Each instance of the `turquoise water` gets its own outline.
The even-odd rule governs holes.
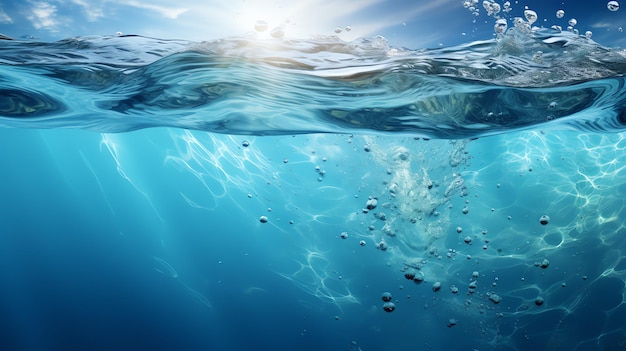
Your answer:
[[[390,46],[382,37],[346,42],[333,38],[257,41],[246,37],[207,42],[162,40],[133,36],[73,38],[54,43],[7,41],[0,49],[0,96],[2,157],[0,263],[0,314],[11,321],[0,333],[0,341],[6,350],[118,349],[187,350],[583,350],[624,349],[626,342],[624,295],[626,269],[623,215],[626,207],[623,118],[624,50],[603,47],[583,37],[546,30],[534,34],[518,29],[499,39],[446,48],[417,51]],[[385,312],[384,292],[392,294],[393,312]]]

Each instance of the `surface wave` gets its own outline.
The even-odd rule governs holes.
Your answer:
[[[258,40],[253,37],[228,38],[207,42],[155,39],[136,36],[72,38],[53,43],[6,41],[0,49],[0,126],[27,128],[79,128],[105,132],[122,132],[151,127],[174,127],[232,134],[272,135],[311,133],[396,133],[436,138],[470,138],[535,127],[578,130],[619,131],[624,130],[624,74],[626,70],[626,51],[605,48],[589,39],[566,32],[547,30],[527,31],[512,27],[505,35],[496,39],[447,48],[419,50],[391,47],[383,37],[365,38],[346,43],[333,36],[303,40]]]

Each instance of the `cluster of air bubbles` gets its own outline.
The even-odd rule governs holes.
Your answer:
[[[392,301],[392,297],[391,293],[388,292],[384,292],[381,297],[382,301],[384,302],[383,306],[383,310],[387,312],[392,312],[394,311],[396,307],[394,303]]]
[[[463,2],[463,6],[467,9],[475,16],[479,16],[480,12],[479,11],[478,4],[478,0],[466,0]]]
[[[489,16],[496,16],[501,10],[501,8],[499,4],[492,1],[485,0],[484,2],[483,0],[483,6],[487,12],[488,17]]]
[[[285,27],[285,23],[271,29],[269,33],[272,38],[278,39],[283,37],[285,33],[284,31]],[[264,20],[258,20],[254,23],[254,27],[255,31],[260,33],[268,30],[269,26],[268,22]]]
[[[609,1],[607,4],[607,8],[611,11],[618,11],[620,6],[618,2],[616,1]]]
[[[363,210],[362,209],[363,213],[367,213],[372,210],[373,210],[377,207],[378,203],[378,201],[376,197],[369,197],[366,203],[366,205],[364,209]]]
[[[377,248],[382,251],[386,251],[388,247],[388,245],[385,241],[381,239],[377,244]]]
[[[321,167],[316,165],[314,168],[315,172],[319,175],[318,176],[317,180],[320,182],[323,180],[326,174],[326,171],[322,169],[321,168]],[[324,159],[323,159],[324,161],[326,160]]]
[[[341,32],[345,30],[347,32],[351,31],[352,28],[349,26],[345,26],[347,27],[343,28],[339,26],[335,28],[334,31],[336,34],[340,34]]]

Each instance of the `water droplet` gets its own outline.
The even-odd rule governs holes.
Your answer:
[[[609,1],[607,4],[607,8],[611,11],[615,11],[619,10],[619,6],[620,6],[618,2],[616,1]]]
[[[529,10],[525,10],[524,13],[524,15],[528,22],[532,25],[537,19],[537,15],[535,11]]]
[[[268,24],[266,21],[262,20],[257,20],[255,23],[254,27],[257,32],[263,32],[268,29]]]
[[[283,26],[278,26],[280,27],[276,27],[271,30],[270,35],[274,38],[278,39],[283,37],[285,33],[284,34],[284,30]]]
[[[498,34],[504,34],[504,33],[506,30],[508,25],[506,19],[501,18],[501,19],[496,20],[496,22],[494,26],[494,31]]]

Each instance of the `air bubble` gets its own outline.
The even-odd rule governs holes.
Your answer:
[[[547,225],[550,221],[550,217],[547,215],[542,215],[540,218],[540,224],[545,225]]]
[[[392,312],[394,311],[396,307],[394,303],[392,302],[386,302],[383,306],[383,310],[387,312]]]
[[[259,221],[262,223],[267,223],[268,221],[268,217],[264,216],[260,216]]]
[[[607,4],[607,8],[611,11],[618,11],[620,6],[618,2],[616,1],[609,1]]]
[[[573,27],[576,26],[577,22],[578,21],[574,18],[573,18],[569,20],[568,23],[569,25]]]
[[[593,34],[591,31],[587,31],[585,32],[585,36],[587,39],[591,39],[591,38]]]
[[[559,18],[563,18],[565,14],[565,11],[563,10],[557,10],[556,13],[556,17]]]
[[[345,230],[344,232],[341,232],[340,235],[341,239],[345,239],[348,238],[348,234]]]
[[[337,34],[341,33],[343,29],[340,27],[336,27],[334,30],[335,33]]]

